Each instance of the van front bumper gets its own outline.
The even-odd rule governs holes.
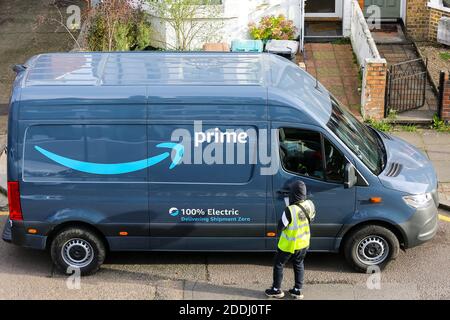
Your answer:
[[[2,236],[3,240],[10,243],[27,248],[38,249],[42,250],[46,248],[46,243],[47,237],[40,235],[34,235],[26,233],[25,227],[23,221],[12,221],[8,219],[5,224]]]
[[[436,205],[431,205],[426,208],[418,209],[409,220],[405,222],[400,224],[401,229],[402,229],[405,236],[405,248],[411,248],[419,245],[432,239],[435,235],[437,231],[438,227],[438,211]]]

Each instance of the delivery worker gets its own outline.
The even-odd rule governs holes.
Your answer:
[[[291,259],[293,263],[295,278],[295,284],[294,288],[289,290],[290,295],[296,299],[303,299],[302,289],[304,276],[304,259],[310,243],[310,229],[309,225],[315,216],[315,208],[312,201],[306,199],[307,190],[305,184],[301,181],[295,181],[290,185],[289,204],[284,211],[278,225],[278,234],[280,234],[277,253],[276,252],[273,274],[273,286],[265,291],[267,296],[273,298],[284,298],[284,293],[281,289],[284,265]]]

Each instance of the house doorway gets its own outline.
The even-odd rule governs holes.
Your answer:
[[[306,0],[304,7],[304,38],[314,40],[340,38],[343,34],[342,30],[343,0]]]
[[[343,0],[306,0],[305,5],[305,17],[330,18],[342,18],[342,6]]]

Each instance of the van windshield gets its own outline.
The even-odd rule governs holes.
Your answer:
[[[349,149],[353,151],[372,172],[377,175],[382,172],[384,165],[384,145],[375,132],[355,118],[345,107],[341,106],[339,102],[333,97],[331,95],[332,109],[330,118],[327,125],[341,140]]]

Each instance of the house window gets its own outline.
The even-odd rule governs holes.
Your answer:
[[[440,10],[443,10],[447,12],[450,12],[450,0],[429,0],[428,5],[428,7]]]

